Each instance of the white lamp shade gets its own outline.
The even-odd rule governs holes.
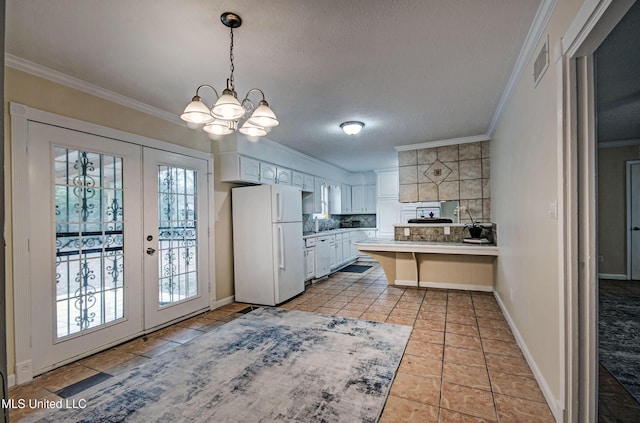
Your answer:
[[[253,124],[248,121],[246,121],[239,130],[239,132],[245,135],[252,137],[259,137],[264,136],[268,133],[263,127]]]
[[[349,122],[345,122],[340,125],[340,126],[346,134],[351,135],[355,135],[359,133],[365,125],[361,122],[355,121],[351,121]]]
[[[266,128],[274,127],[280,124],[276,117],[274,113],[265,101],[261,101],[258,107],[252,114],[249,120],[252,124]]]
[[[212,109],[212,113],[215,118],[226,120],[235,120],[241,118],[245,114],[245,110],[237,99],[227,90],[225,90]]]
[[[180,116],[182,120],[196,124],[202,124],[210,122],[215,118],[211,114],[211,112],[205,104],[196,96],[186,107],[182,115]]]
[[[211,122],[207,124],[202,129],[210,134],[219,135],[223,135],[232,134],[233,130],[229,125],[228,121],[220,120],[221,119],[216,119]]]

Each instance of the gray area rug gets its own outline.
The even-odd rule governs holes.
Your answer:
[[[627,390],[636,400],[640,403],[640,297],[606,296],[600,295],[599,332],[599,360],[609,371]]]
[[[86,400],[87,408],[81,409],[48,410],[26,417],[25,422],[258,422],[285,421],[314,422],[375,422],[379,418],[411,331],[411,327],[364,321],[275,308],[261,308],[201,336],[193,341],[152,361],[82,392],[73,398]]]

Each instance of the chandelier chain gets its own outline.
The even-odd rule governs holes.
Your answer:
[[[231,89],[235,91],[234,82],[234,56],[233,51],[234,43],[233,28],[230,28],[230,85]]]

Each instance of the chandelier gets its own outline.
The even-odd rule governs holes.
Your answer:
[[[242,21],[239,15],[231,12],[224,12],[220,18],[222,23],[230,29],[230,76],[227,80],[227,85],[220,95],[214,87],[208,84],[201,85],[196,89],[196,93],[180,117],[191,127],[201,127],[212,138],[233,133],[237,130],[241,133],[255,139],[266,135],[271,128],[277,126],[279,122],[269,105],[262,90],[255,88],[249,90],[242,101],[238,101],[234,80],[234,58],[233,49],[234,45],[233,30],[241,26]],[[200,89],[207,87],[214,91],[217,100],[211,109],[202,100],[199,94]],[[256,108],[248,96],[253,93],[259,93],[262,97]],[[248,116],[240,127],[240,120]]]

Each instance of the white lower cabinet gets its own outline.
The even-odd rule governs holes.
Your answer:
[[[331,236],[329,239],[329,246],[331,250],[331,254],[330,265],[331,269],[334,269],[337,265],[338,264],[337,259],[337,254],[335,247],[336,241],[335,236]]]

